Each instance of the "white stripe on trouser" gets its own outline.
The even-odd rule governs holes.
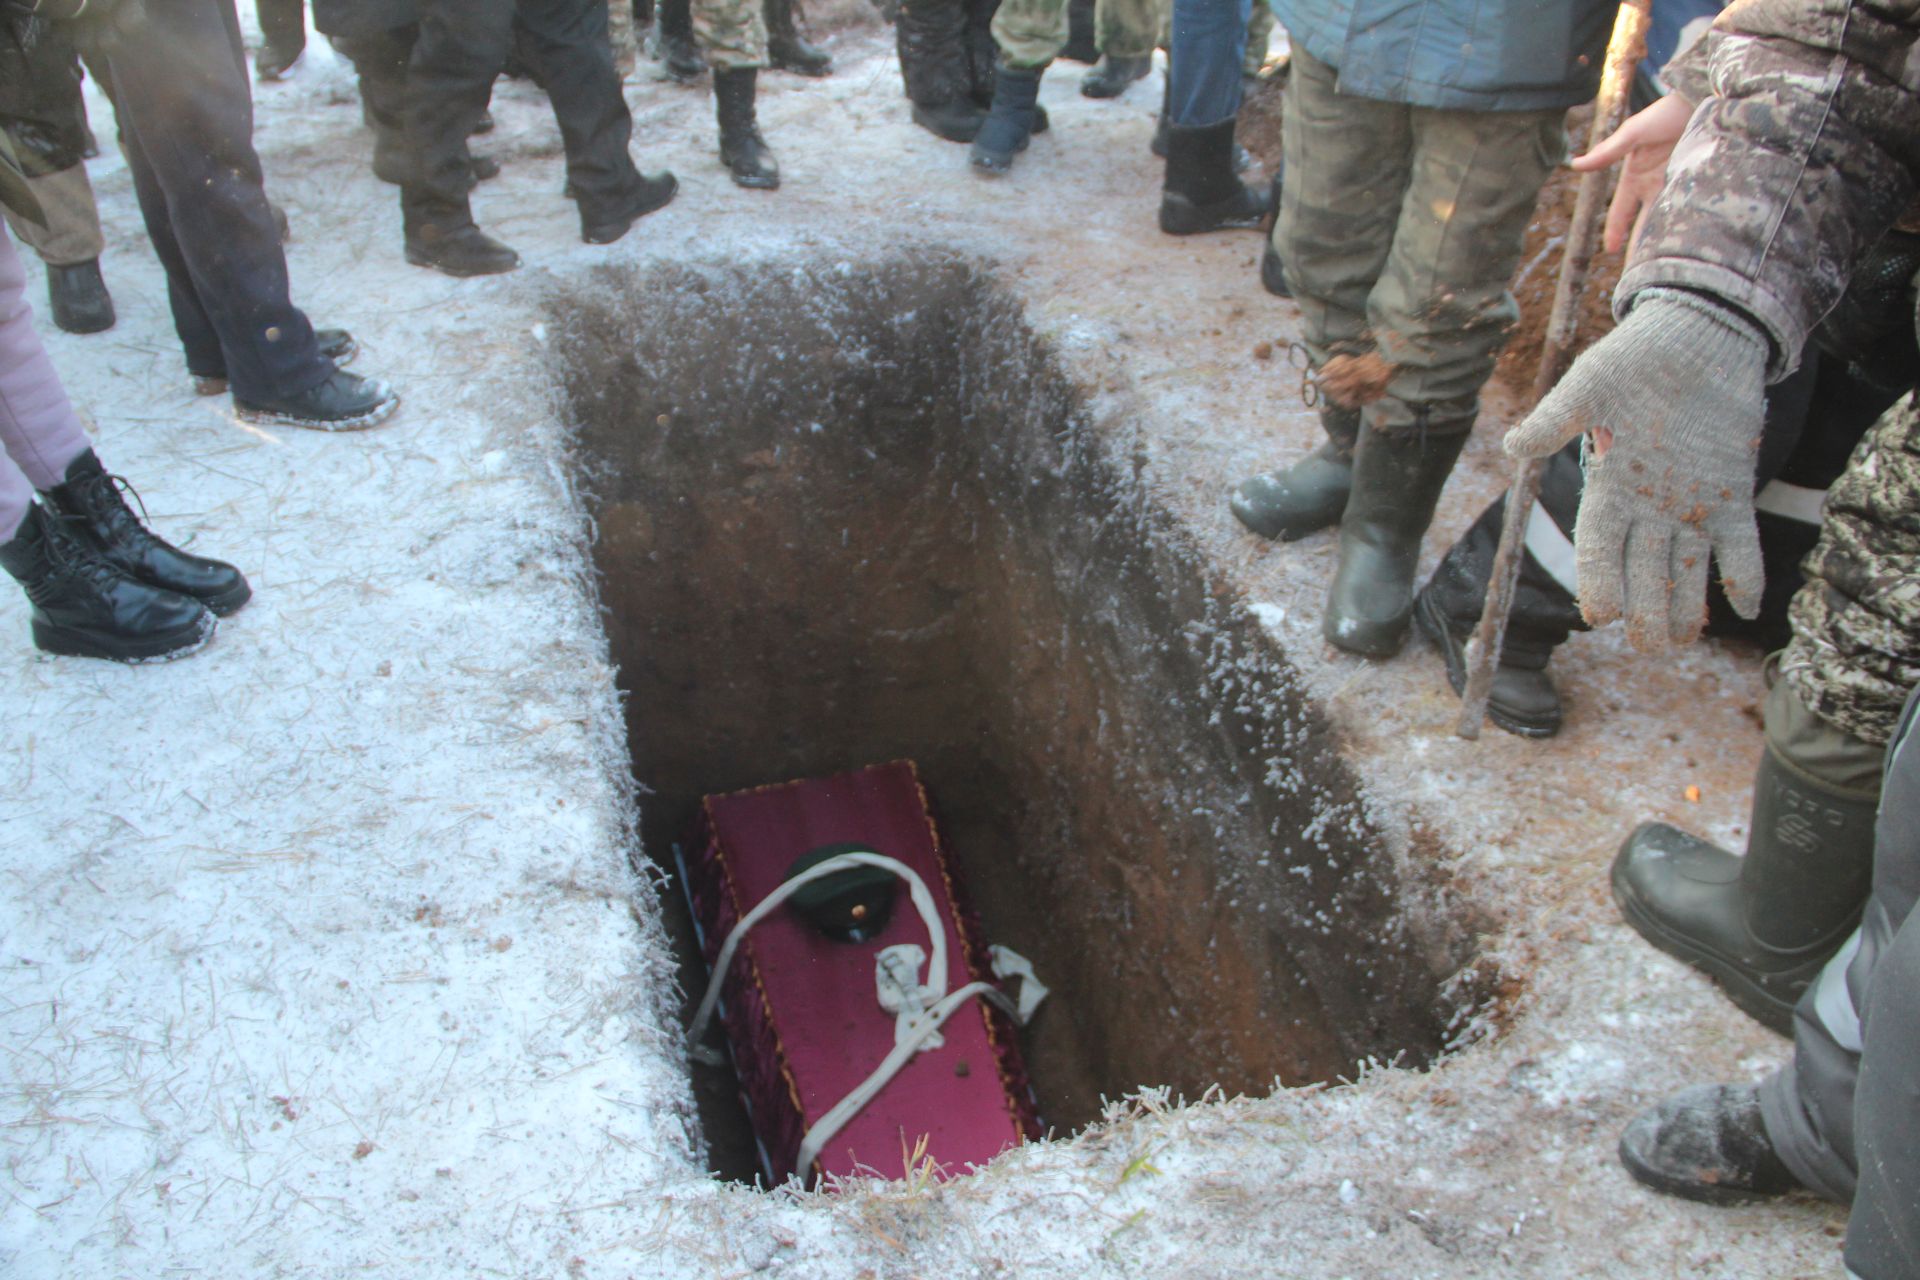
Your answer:
[[[1847,980],[1848,969],[1860,949],[1862,936],[1857,928],[1839,951],[1827,964],[1817,979],[1814,992],[1814,1012],[1819,1022],[1837,1045],[1855,1055],[1861,1052],[1863,1043],[1860,1019]]]
[[[1536,502],[1529,515],[1524,541],[1526,550],[1545,571],[1572,596],[1578,597],[1576,558],[1573,544],[1540,503]]]
[[[1754,499],[1754,510],[1816,526],[1820,524],[1827,491],[1791,484],[1774,479],[1761,489]]]

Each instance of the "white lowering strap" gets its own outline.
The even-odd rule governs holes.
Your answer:
[[[713,1014],[734,955],[745,934],[806,883],[857,866],[874,866],[891,872],[907,882],[913,902],[929,934],[932,951],[926,984],[918,982],[919,964],[926,954],[915,944],[897,944],[876,954],[876,989],[881,1009],[896,1016],[895,1045],[868,1077],[808,1129],[798,1149],[795,1167],[803,1180],[823,1147],[888,1084],[917,1052],[943,1044],[937,1033],[947,1020],[974,996],[986,997],[1024,1026],[1049,991],[1034,975],[1030,961],[1000,945],[989,948],[994,974],[1002,980],[1015,976],[1023,980],[1018,1004],[991,983],[971,982],[948,994],[945,927],[923,878],[902,862],[876,853],[850,852],[823,861],[778,886],[734,926],[722,945],[705,994],[689,1029],[690,1055],[701,1062],[718,1065],[722,1056],[699,1043]]]

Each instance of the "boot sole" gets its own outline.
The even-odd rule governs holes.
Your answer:
[[[831,60],[819,64],[794,62],[770,58],[769,64],[772,68],[808,78],[825,78],[831,76],[833,67]]]
[[[1414,625],[1421,635],[1440,652],[1449,684],[1457,696],[1463,697],[1467,680],[1464,646],[1458,643],[1423,591],[1417,595],[1414,608]],[[1529,720],[1518,717],[1490,701],[1487,708],[1488,719],[1500,729],[1522,738],[1541,739],[1555,736],[1562,726],[1564,717],[1556,716],[1549,720]]]
[[[369,429],[386,421],[397,411],[401,400],[397,394],[390,393],[381,402],[363,414],[349,418],[331,419],[318,419],[303,417],[288,412],[258,407],[235,405],[236,416],[242,421],[259,425],[274,425],[337,433],[349,433]]]
[[[250,585],[243,581],[233,590],[213,597],[198,597],[205,606],[217,617],[228,617],[237,612],[251,599],[252,593]]]
[[[1737,1007],[1758,1023],[1783,1036],[1792,1038],[1793,1009],[1798,1002],[1783,1002],[1763,989],[1748,976],[1743,968],[1666,926],[1617,875],[1610,875],[1611,891],[1624,919],[1647,941],[1659,950],[1712,978]]]
[[[135,665],[169,661],[189,656],[205,647],[213,638],[218,625],[214,615],[208,611],[192,628],[132,640],[66,627],[36,619],[30,624],[35,647],[50,654],[100,659]]]

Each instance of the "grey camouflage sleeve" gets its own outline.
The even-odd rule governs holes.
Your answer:
[[[1920,31],[1920,0],[1876,4],[1853,0],[1739,0],[1718,19],[1707,51],[1714,94],[1697,111],[1669,166],[1667,183],[1616,292],[1615,311],[1624,316],[1636,294],[1650,287],[1676,287],[1708,294],[1745,313],[1770,339],[1769,382],[1791,373],[1811,328],[1837,301],[1855,264],[1911,202],[1920,170],[1920,67],[1915,48]]]

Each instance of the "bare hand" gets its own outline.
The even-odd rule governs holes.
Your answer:
[[[1572,159],[1571,168],[1584,172],[1605,168],[1624,159],[1625,164],[1610,206],[1604,232],[1605,251],[1616,252],[1632,240],[1637,240],[1645,216],[1664,186],[1668,161],[1694,111],[1694,104],[1677,94],[1670,94],[1623,122],[1620,128],[1585,155]]]

